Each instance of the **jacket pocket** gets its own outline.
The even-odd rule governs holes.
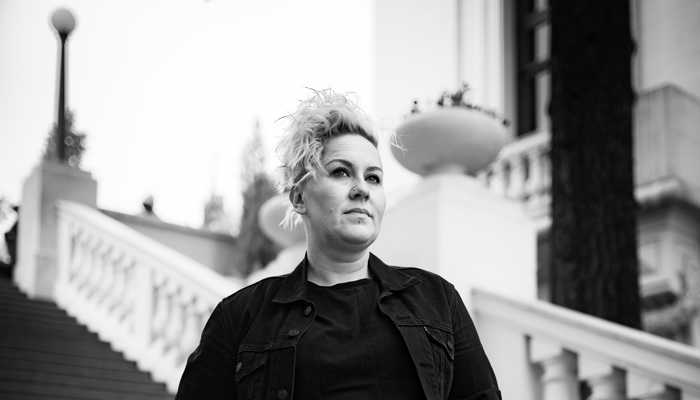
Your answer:
[[[454,350],[453,335],[446,331],[426,325],[427,326],[423,326],[426,333],[431,341],[441,347],[446,353],[448,357],[452,360],[454,360]]]
[[[261,393],[261,389],[265,368],[269,354],[269,350],[257,351],[241,351],[239,350],[236,367],[235,377],[238,399],[252,400],[262,398]]]
[[[453,381],[454,364],[454,359],[455,355],[454,350],[453,334],[444,330],[427,325],[424,325],[423,328],[430,344],[432,349],[433,362],[435,367],[436,379],[436,383],[439,390],[439,394],[440,398],[447,398]]]

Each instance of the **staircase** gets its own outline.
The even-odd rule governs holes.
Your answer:
[[[52,303],[29,299],[13,286],[10,277],[3,272],[0,276],[0,398],[5,400],[16,399],[125,399],[142,400],[173,399],[173,395],[167,393],[165,385],[154,383],[148,374],[138,370],[135,363],[126,361],[122,355],[112,350],[108,344],[101,342],[95,334],[90,332]]]

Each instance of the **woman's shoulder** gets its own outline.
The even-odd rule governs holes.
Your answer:
[[[281,275],[279,276],[268,277],[256,282],[250,284],[221,300],[222,306],[226,308],[235,307],[238,305],[249,305],[253,302],[257,301],[261,302],[267,300],[272,300],[279,290],[287,275]]]
[[[408,277],[417,279],[422,283],[426,284],[422,286],[433,286],[438,285],[442,287],[446,290],[454,290],[454,286],[448,281],[438,274],[416,266],[396,265],[391,265],[384,262],[374,254],[371,254],[370,265],[374,265],[375,268],[387,268],[392,271],[399,273]]]
[[[415,277],[421,280],[422,283],[426,283],[432,285],[439,285],[445,288],[445,289],[454,290],[454,285],[448,281],[438,274],[427,270],[422,268],[409,266],[389,266],[406,275]]]

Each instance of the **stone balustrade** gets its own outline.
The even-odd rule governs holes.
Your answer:
[[[659,400],[700,400],[700,350],[646,333],[540,301],[513,300],[475,288],[472,299],[476,322],[487,352],[492,359],[497,376],[506,378],[500,380],[504,398],[556,400],[624,400],[630,399]],[[519,337],[524,346],[522,352],[510,352],[502,357],[498,342],[490,341],[489,337],[502,337],[504,332]],[[512,376],[518,365],[527,365],[528,372],[519,377]]]
[[[198,344],[201,332],[213,309],[220,300],[239,289],[241,284],[226,278],[89,207],[75,203],[59,201],[57,205],[58,225],[58,275],[54,290],[57,304],[118,351],[122,352],[127,359],[135,361],[141,369],[150,372],[155,380],[166,384],[169,391],[175,392],[187,358]]]
[[[549,131],[542,131],[518,139],[504,146],[500,153],[489,166],[477,173],[477,178],[494,193],[522,202],[528,214],[536,220],[538,228],[547,228],[550,223],[551,181],[551,166],[549,157],[550,135]]]

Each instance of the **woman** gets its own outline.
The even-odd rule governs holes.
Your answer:
[[[495,377],[466,308],[453,286],[435,274],[416,268],[389,267],[369,252],[368,248],[378,236],[385,207],[382,164],[377,149],[378,139],[369,120],[351,98],[328,91],[317,92],[296,111],[278,149],[282,164],[278,187],[283,192],[288,192],[291,205],[284,223],[303,223],[307,239],[307,256],[290,275],[267,279],[247,287],[225,299],[217,306],[204,329],[200,345],[189,358],[176,399],[501,399]]]

